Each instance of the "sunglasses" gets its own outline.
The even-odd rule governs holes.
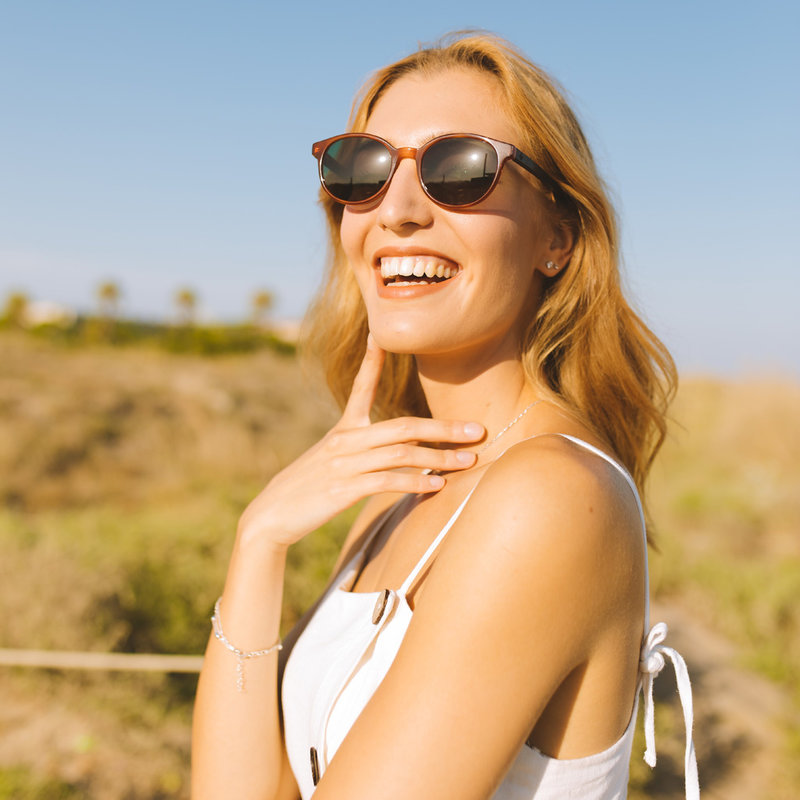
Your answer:
[[[460,209],[474,205],[485,199],[497,184],[502,168],[509,159],[523,167],[555,192],[558,188],[553,179],[535,162],[511,144],[472,134],[448,134],[434,138],[417,148],[410,147],[396,148],[379,137],[364,133],[347,133],[312,144],[312,153],[318,161],[320,181],[325,192],[334,200],[342,204],[353,205],[369,202],[379,197],[387,188],[400,160],[404,158],[415,158],[420,183],[426,195],[435,203],[445,208]]]

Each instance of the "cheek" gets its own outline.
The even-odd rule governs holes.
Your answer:
[[[507,185],[499,187],[496,200],[497,205],[493,208],[487,204],[486,209],[491,214],[483,219],[477,217],[473,221],[476,225],[476,241],[482,241],[484,253],[488,249],[499,264],[503,264],[508,282],[529,281],[540,255],[545,252],[549,228],[536,191],[521,177],[510,172]]]
[[[523,291],[530,284],[535,272],[536,259],[539,248],[535,224],[526,225],[509,219],[494,227],[490,234],[482,237],[484,244],[483,249],[487,267],[492,271],[490,284],[496,292]]]
[[[535,312],[541,297],[541,276],[536,268],[537,260],[543,252],[544,231],[540,228],[534,216],[521,219],[495,217],[492,226],[487,225],[482,232],[483,254],[480,275],[474,273],[473,295],[474,301],[481,309],[486,324],[505,327],[511,324],[523,324]]]

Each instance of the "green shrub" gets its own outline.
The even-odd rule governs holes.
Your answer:
[[[23,768],[13,768],[11,769],[0,769],[0,800],[83,800],[89,797],[83,790],[70,783],[64,782],[55,778],[41,778],[34,775],[28,770]]]

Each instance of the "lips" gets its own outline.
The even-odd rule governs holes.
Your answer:
[[[380,259],[380,273],[384,286],[406,286],[441,283],[453,277],[460,271],[458,266],[439,257],[426,255],[407,255],[403,256],[385,256]]]

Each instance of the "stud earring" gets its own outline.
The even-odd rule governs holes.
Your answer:
[[[560,269],[559,265],[552,261],[547,261],[545,267],[549,270],[556,271]]]

